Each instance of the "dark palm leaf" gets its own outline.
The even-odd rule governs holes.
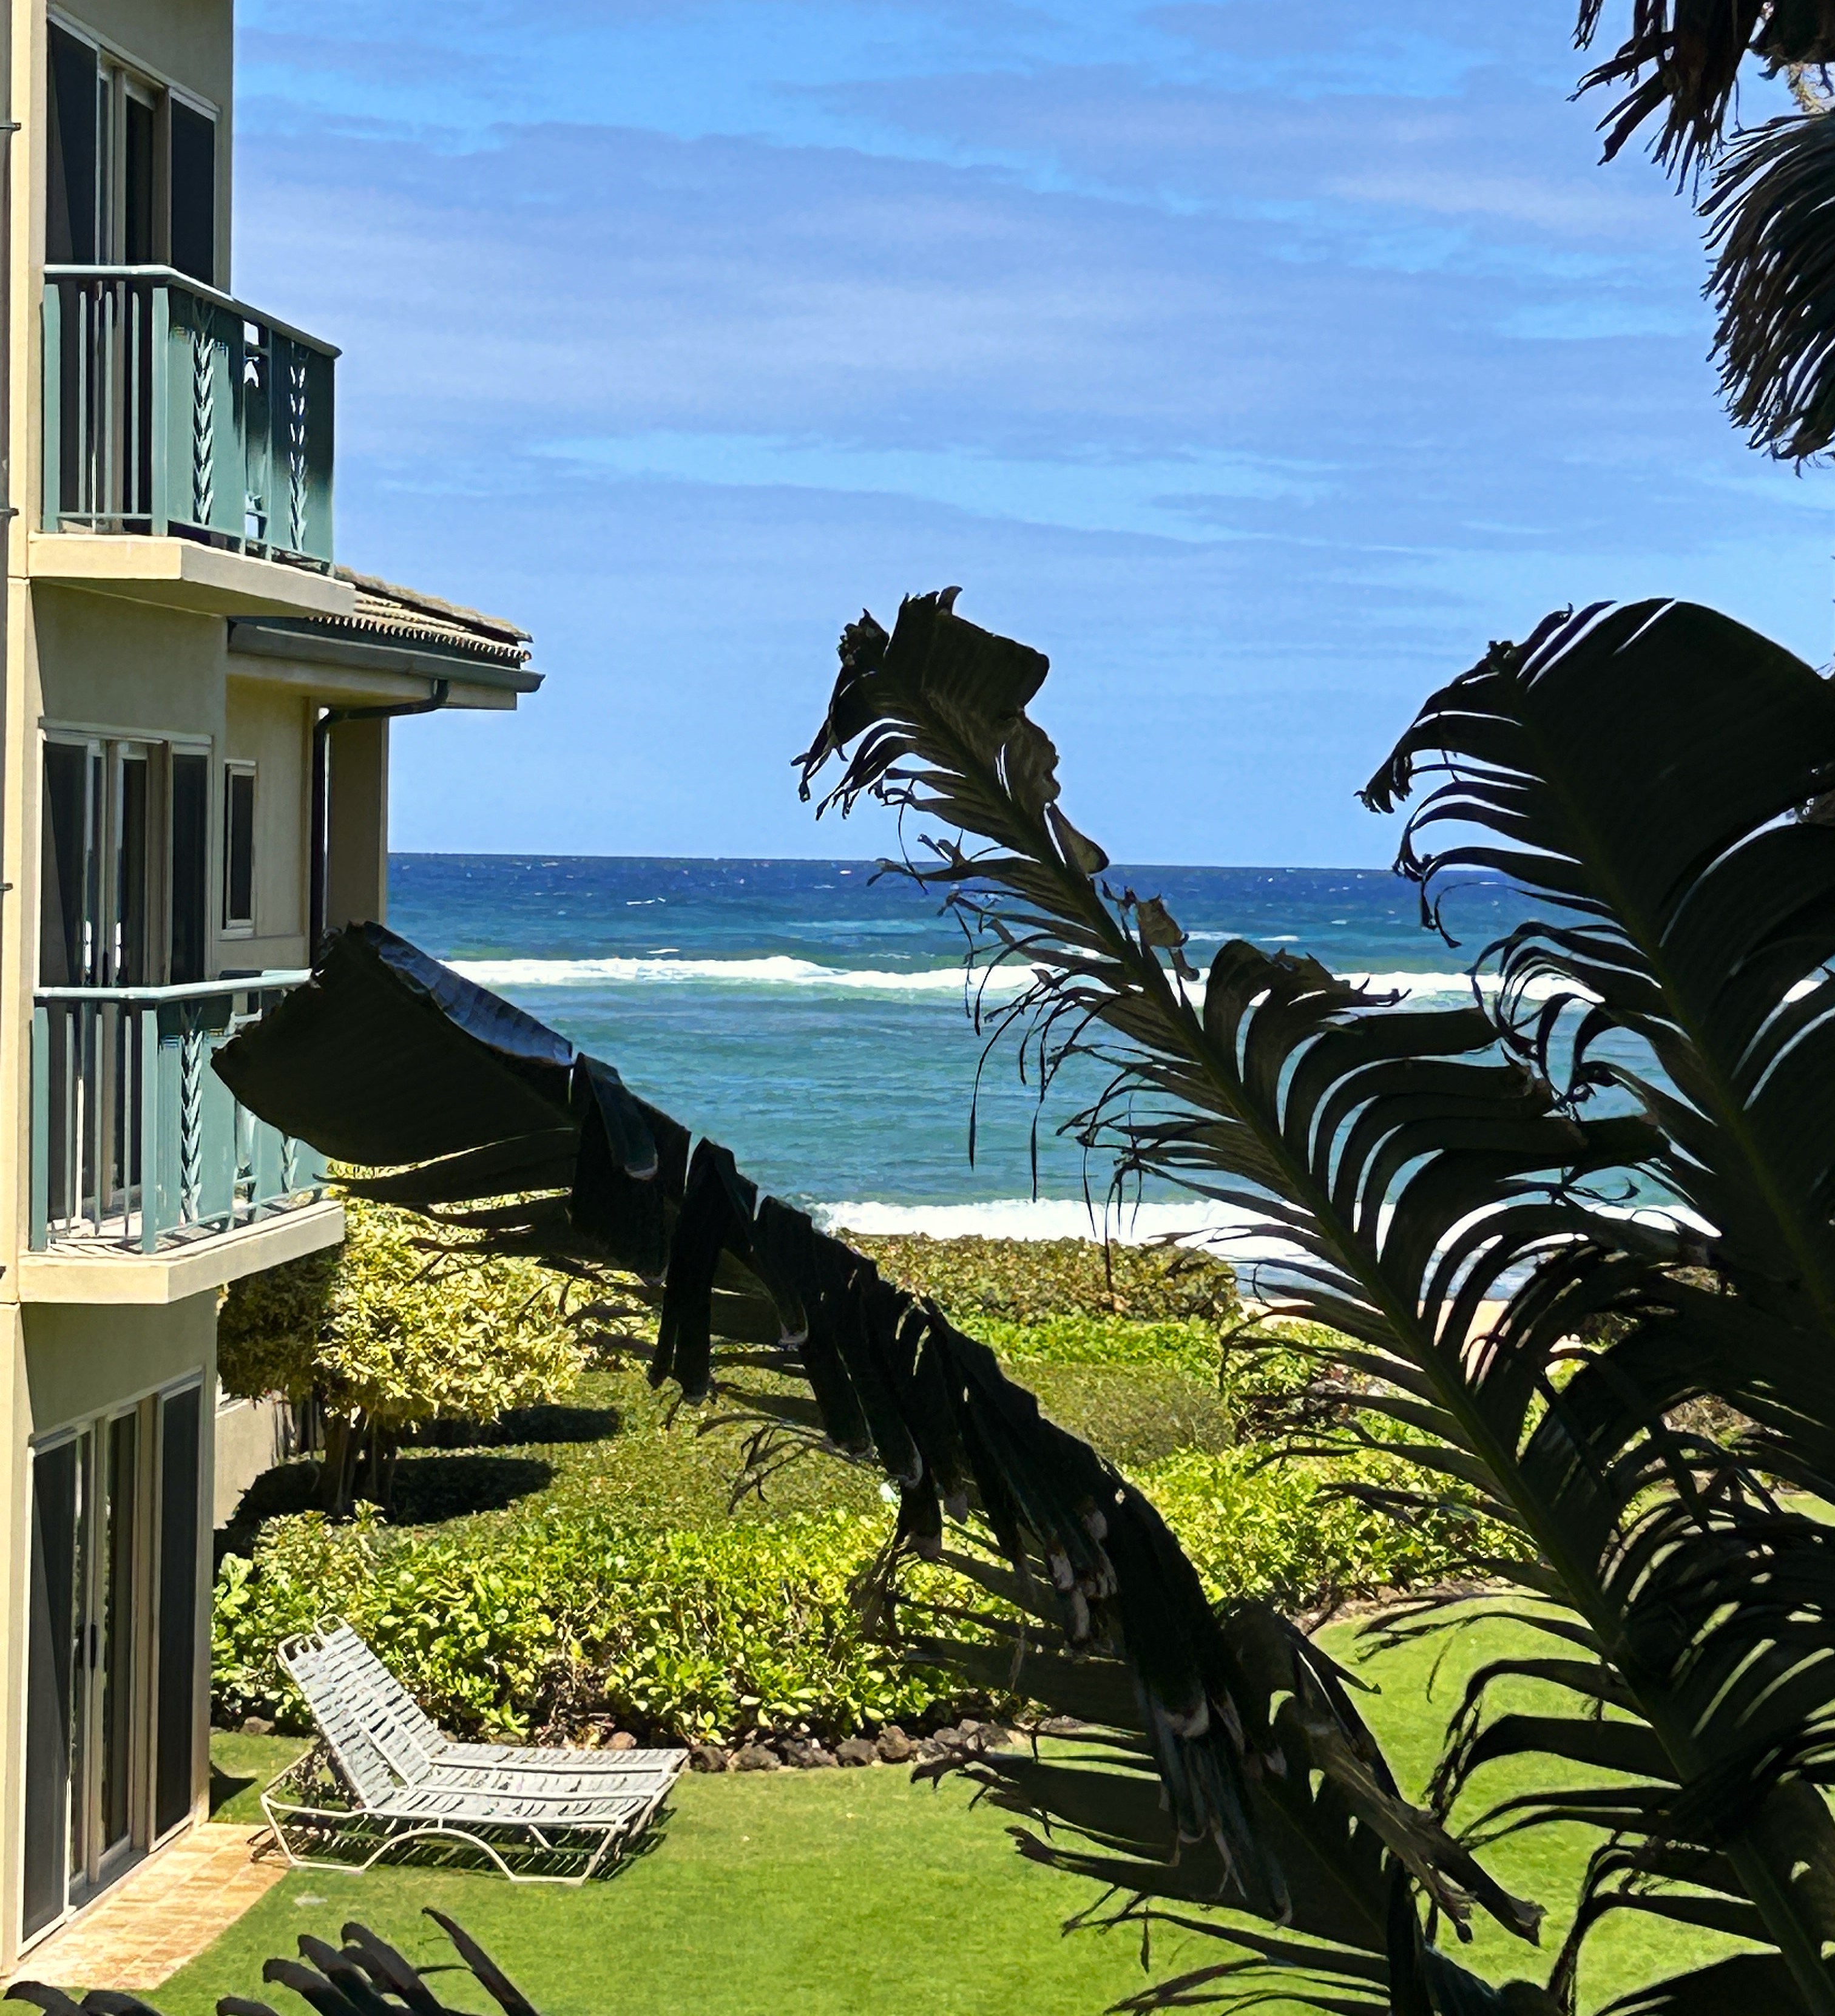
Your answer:
[[[1606,157],[1614,157],[1646,121],[1661,118],[1653,151],[1664,164],[1683,176],[1714,155],[1733,99],[1740,69],[1750,53],[1772,67],[1822,63],[1835,56],[1835,4],[1830,0],[1632,0],[1628,32],[1619,47],[1582,77],[1581,90],[1603,88],[1622,92],[1601,124],[1607,133]],[[1576,32],[1581,46],[1592,46],[1605,12],[1604,0],[1582,0]]]
[[[1758,445],[1781,457],[1800,460],[1826,450],[1835,436],[1835,313],[1831,304],[1835,257],[1835,119],[1818,114],[1776,120],[1736,141],[1719,166],[1704,211],[1716,262],[1709,290],[1719,310],[1715,348],[1730,411]]]
[[[1452,879],[1466,869],[1505,876],[1550,908],[1493,947],[1510,1040],[1546,1075],[1566,1074],[1573,1106],[1598,1089],[1629,1094],[1664,1131],[1667,1145],[1650,1166],[1714,1230],[1704,1257],[1746,1292],[1721,1310],[1668,1290],[1704,1350],[1720,1355],[1710,1388],[1781,1426],[1794,1408],[1817,1463],[1827,1460],[1816,1424],[1835,1419],[1826,1342],[1835,1332],[1835,988],[1824,970],[1835,949],[1835,829],[1790,817],[1835,784],[1835,690],[1799,660],[1738,623],[1691,604],[1653,602],[1549,618],[1524,646],[1495,645],[1481,664],[1431,698],[1364,795],[1388,810],[1425,777],[1441,779],[1409,819],[1399,866],[1421,888],[1425,916]],[[1655,1069],[1607,1047],[1614,1035],[1635,1037]],[[1423,843],[1450,829],[1457,837],[1438,851]]]
[[[1214,1615],[1193,1571],[1148,1500],[1085,1444],[1048,1420],[987,1351],[792,1208],[757,1192],[716,1144],[647,1156],[636,1125],[674,1125],[641,1107],[626,1152],[653,1193],[630,1208],[667,1236],[653,1379],[675,1378],[690,1396],[761,1363],[805,1379],[829,1446],[879,1465],[900,1489],[899,1544],[932,1555],[941,1550],[945,1515],[968,1521],[1006,1564],[970,1566],[971,1579],[1129,1684],[1128,1742],[1157,1781],[1150,1849],[1170,1865],[1160,1878],[1275,1928],[1253,1935],[1262,1963],[1316,1981],[1319,1936],[1343,1944],[1345,1967],[1379,1981],[1426,1967],[1419,1920],[1392,1904],[1396,1870],[1413,1877],[1447,1919],[1462,1926],[1474,1903],[1520,1933],[1532,1933],[1539,1913],[1503,1895],[1434,1816],[1403,1801],[1347,1696],[1300,1636],[1263,1611]],[[606,1222],[603,1165],[590,1159],[593,1111],[578,1130],[574,1186],[548,1209],[524,1200],[513,1215],[444,1208],[498,1195],[516,1143],[535,1136],[548,1154],[560,1138],[559,1090],[531,1123],[519,1097],[508,1108],[520,1135],[498,1140],[499,1107],[466,1095],[471,1059],[489,1083],[506,1068],[488,1036],[507,1026],[491,997],[430,979],[430,962],[375,925],[343,933],[309,984],[219,1054],[219,1070],[245,1102],[290,1132],[394,1164],[430,1141],[437,1159],[365,1187],[425,1208],[469,1240],[558,1255],[564,1265],[628,1269],[635,1244],[623,1224]],[[553,1088],[607,1072],[549,1034],[509,1024]],[[387,1117],[345,1118],[344,1060],[361,1049],[397,1107]],[[762,1419],[808,1435],[801,1408],[726,1385]],[[430,1036],[422,1011],[436,997],[453,1003],[451,1029]],[[1445,1997],[1467,1976],[1433,1962]],[[1563,1140],[1585,1139],[1585,1128],[1553,1118]]]
[[[1613,1669],[1638,1718],[1611,1737],[1669,1788],[1652,1831],[1727,1848],[1812,2008],[1835,2006],[1819,1946],[1832,1920],[1793,1869],[1835,1867],[1820,1795],[1786,1780],[1817,1774],[1833,1687],[1825,1661],[1794,1665],[1828,1618],[1825,1543],[1808,1522],[1758,1515],[1736,1477],[1704,1495],[1696,1481],[1704,1452],[1680,1447],[1664,1420],[1679,1392],[1768,1384],[1776,1420],[1829,1419],[1825,1397],[1786,1344],[1736,1366],[1701,1308],[1678,1305],[1668,1276],[1686,1243],[1585,1209],[1574,1180],[1610,1163],[1668,1167],[1670,1109],[1649,1101],[1651,1121],[1589,1120],[1550,1089],[1545,1055],[1518,1039],[1531,1071],[1517,1078],[1491,1054],[1497,1029],[1482,1012],[1419,1016],[1362,999],[1312,963],[1226,945],[1194,999],[1177,927],[1160,905],[1101,883],[1102,857],[1057,812],[1055,751],[1023,712],[1043,663],[961,622],[947,596],[907,603],[891,636],[867,620],[848,630],[828,725],[805,759],[805,776],[858,742],[830,802],[848,806],[863,790],[993,843],[984,853],[944,840],[923,875],[948,884],[998,949],[1044,970],[1026,1008],[1048,1077],[1080,1051],[1109,1063],[1114,1085],[1078,1123],[1086,1143],[1115,1149],[1122,1171],[1168,1176],[1207,1198],[1256,1208],[1300,1253],[1290,1301],[1357,1341],[1351,1366],[1380,1381],[1367,1407],[1440,1446],[1398,1449],[1467,1486],[1532,1541],[1535,1561],[1506,1568],[1532,1592],[1562,1597],[1579,1615],[1542,1622]],[[1694,688],[1652,695],[1610,661],[1610,693],[1566,692],[1537,732],[1611,776],[1617,801],[1589,805],[1660,889],[1718,859],[1729,823],[1772,819],[1824,788],[1817,699],[1754,641],[1736,688],[1705,621],[1674,639]],[[1596,837],[1589,831],[1541,846],[1530,866],[1610,938],[1619,892],[1578,895]],[[1571,1757],[1592,1737],[1595,1695],[1581,1720],[1495,1735],[1492,1745]],[[1550,1371],[1566,1340],[1628,1311],[1643,1314],[1564,1385]],[[1658,711],[1675,730],[1660,754],[1593,734],[1601,711],[1628,719],[1641,707]],[[1693,821],[1639,826],[1628,770],[1693,808]],[[1762,1028],[1780,983],[1776,961],[1743,974],[1744,1006]],[[1740,1579],[1804,1591],[1804,1611],[1731,1600]],[[1495,784],[1495,823],[1517,834],[1513,772]],[[1470,729],[1477,758],[1503,763],[1488,715]],[[1805,1238],[1819,1240],[1808,1185],[1794,1191]],[[1779,759],[1795,755],[1804,789],[1780,790]],[[1628,614],[1614,633],[1629,643],[1657,612]],[[1495,869],[1501,857],[1481,846],[1447,859]],[[1459,818],[1469,782],[1426,816]],[[1663,1013],[1662,975],[1645,988],[1650,1017]],[[1462,728],[1473,712],[1463,690],[1445,702]],[[1510,1297],[1501,1323],[1480,1316],[1499,1294]]]
[[[308,1935],[299,1938],[299,1960],[272,1958],[263,1967],[264,1980],[293,1990],[318,2016],[463,2016],[428,1984],[426,1974],[359,1923],[345,1924],[341,1949]],[[51,2016],[160,2016],[157,2010],[132,1996],[96,1989],[77,2001],[61,1989],[24,1980],[8,1989],[7,1997],[31,2002]],[[471,1977],[507,2016],[538,2016],[535,2008],[470,1935],[446,1914],[430,1908],[426,1912],[451,1939]],[[268,2005],[243,1997],[225,1997],[218,2003],[219,2016],[275,2016]]]

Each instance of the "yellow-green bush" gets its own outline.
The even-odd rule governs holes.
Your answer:
[[[937,1301],[956,1323],[980,1336],[979,1316],[1031,1325],[1070,1316],[1117,1316],[1154,1323],[1196,1318],[1214,1324],[1233,1319],[1239,1309],[1235,1272],[1223,1261],[1186,1248],[1103,1245],[1088,1240],[1013,1240],[972,1237],[938,1240],[923,1235],[867,1237],[849,1235],[849,1243],[873,1259],[887,1277]]]

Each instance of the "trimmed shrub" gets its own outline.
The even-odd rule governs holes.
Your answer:
[[[890,1533],[890,1516],[805,1516],[714,1532],[663,1534],[633,1531],[578,1512],[432,1538],[392,1532],[366,1507],[347,1525],[312,1513],[269,1522],[250,1561],[229,1556],[218,1578],[214,1616],[213,1675],[218,1719],[261,1710],[289,1729],[310,1728],[302,1702],[279,1676],[273,1652],[282,1639],[333,1611],[348,1618],[438,1720],[455,1731],[519,1737],[611,1725],[651,1739],[731,1742],[755,1730],[806,1730],[829,1741],[893,1720],[919,1726],[963,1712],[970,1697],[902,1665],[895,1652],[863,1638],[847,1587]]]
[[[1211,1255],[1181,1247],[1111,1246],[1075,1239],[1034,1241],[971,1237],[938,1240],[920,1235],[872,1237],[849,1235],[849,1242],[901,1286],[936,1300],[954,1320],[979,1337],[984,1333],[977,1318],[993,1317],[1020,1324],[1036,1324],[1070,1316],[1116,1316],[1153,1323],[1196,1318],[1214,1325],[1235,1321],[1240,1309],[1234,1269]]]
[[[323,1415],[326,1463],[321,1502],[329,1510],[347,1509],[360,1449],[372,1459],[369,1495],[387,1497],[387,1460],[405,1431],[419,1423],[448,1416],[488,1420],[510,1408],[559,1400],[572,1391],[585,1359],[577,1332],[564,1317],[563,1279],[531,1262],[429,1251],[426,1222],[403,1211],[347,1198],[347,1237],[340,1247],[250,1276],[231,1287],[218,1316],[218,1372],[226,1391],[249,1399],[277,1392]]]

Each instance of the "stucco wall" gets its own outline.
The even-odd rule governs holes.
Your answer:
[[[228,684],[222,761],[249,761],[256,765],[255,935],[223,941],[219,963],[269,969],[294,968],[304,963],[308,875],[311,711],[307,700],[293,691],[234,678]]]
[[[195,1375],[206,1381],[206,1439],[214,1409],[216,1291],[171,1305],[100,1308],[77,1305],[27,1304],[23,1311],[29,1420],[21,1425],[24,1436],[38,1436]]]

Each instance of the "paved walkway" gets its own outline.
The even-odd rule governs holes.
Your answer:
[[[198,1954],[285,1875],[289,1865],[277,1852],[256,1859],[253,1845],[267,1834],[264,1827],[204,1823],[124,1877],[91,1910],[25,1954],[13,1978],[34,1979],[70,1989],[145,1990],[157,1987]]]

